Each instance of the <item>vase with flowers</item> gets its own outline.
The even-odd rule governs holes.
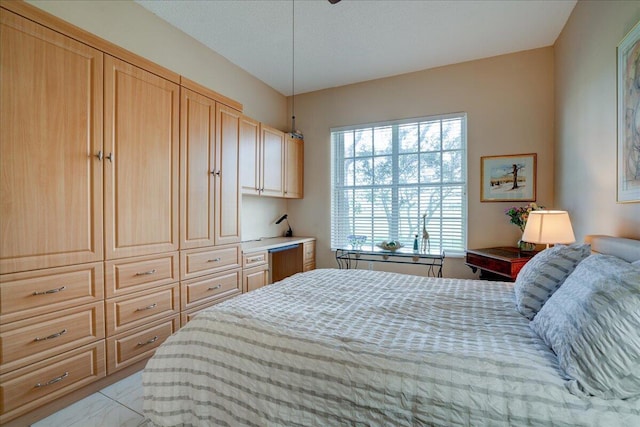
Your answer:
[[[537,205],[534,201],[525,206],[519,207],[512,207],[505,210],[505,214],[510,217],[510,223],[511,223],[519,227],[522,232],[524,232],[529,215],[530,211],[546,209],[543,206]],[[525,242],[520,239],[518,242],[518,248],[523,251],[531,251],[535,250],[535,244],[533,243]]]

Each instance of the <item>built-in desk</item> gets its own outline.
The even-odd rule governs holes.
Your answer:
[[[427,252],[414,251],[404,248],[394,251],[384,250],[374,246],[368,246],[364,245],[361,249],[337,248],[335,256],[338,266],[342,269],[357,268],[359,261],[376,262],[384,262],[400,264],[412,264],[425,265],[427,268],[427,276],[442,277],[442,269],[445,258],[444,251],[438,252],[434,250]]]
[[[243,262],[243,291],[246,292],[283,279],[296,273],[310,270],[315,268],[315,237],[278,237],[242,242]]]

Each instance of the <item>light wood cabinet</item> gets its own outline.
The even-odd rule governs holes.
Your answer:
[[[0,14],[0,154],[2,173],[0,192],[0,227],[2,234],[0,241],[0,274],[102,260],[103,255],[102,212],[102,164],[97,156],[103,146],[103,68],[103,54],[99,51],[2,9]]]
[[[284,198],[303,198],[303,175],[304,153],[304,139],[296,137],[291,134],[285,134],[284,182]]]
[[[178,209],[179,85],[118,59],[105,55],[105,246],[106,258],[110,259],[174,251],[178,249]]]
[[[269,265],[265,263],[265,265],[248,268],[243,270],[242,277],[243,275],[243,292],[249,292],[260,288],[269,284]]]
[[[260,128],[260,122],[243,115],[240,120],[240,145],[239,149],[242,162],[242,167],[240,171],[241,190],[242,194],[259,195],[262,187],[262,166],[263,168]]]
[[[263,124],[246,116],[242,116],[240,124],[240,157],[243,161],[240,173],[240,187],[242,194],[292,198],[303,198],[303,190],[304,140]]]
[[[217,127],[215,152],[216,156],[215,186],[216,198],[214,222],[215,222],[215,245],[222,245],[240,242],[240,203],[239,182],[240,178],[239,147],[239,128],[241,113],[234,109],[218,103],[216,107]]]
[[[180,140],[181,210],[180,228],[181,232],[180,245],[181,249],[187,249],[240,242],[239,154],[238,150],[240,113],[236,110],[221,104],[210,98],[182,86],[181,91],[181,136]]]
[[[268,196],[282,197],[284,194],[284,134],[283,132],[265,125],[261,125],[262,165],[262,180],[261,195]]]
[[[313,241],[303,242],[303,271],[308,271],[312,270],[316,268],[316,242],[314,239]]]

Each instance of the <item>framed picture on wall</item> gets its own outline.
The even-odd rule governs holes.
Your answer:
[[[495,156],[485,156],[481,157],[481,202],[526,201],[536,201],[536,178],[537,154],[531,153],[529,154]]]
[[[618,128],[617,155],[617,201],[621,203],[640,202],[640,53],[640,22],[624,37],[618,46],[617,51]]]

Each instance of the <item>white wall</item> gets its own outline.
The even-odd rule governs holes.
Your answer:
[[[625,35],[640,19],[640,1],[579,1],[555,45],[556,119],[556,176],[555,189],[557,207],[569,210],[577,240],[582,240],[586,234],[607,234],[626,237],[640,238],[640,203],[616,204],[617,103],[616,48]]]
[[[538,153],[537,197],[540,203],[553,208],[553,134],[553,48],[539,49],[475,61],[310,93],[296,96],[296,120],[305,137],[305,199],[289,202],[289,214],[298,221],[297,231],[303,235],[314,235],[318,236],[317,263],[318,267],[336,267],[334,256],[330,248],[330,127],[464,111],[468,113],[468,186],[469,214],[468,247],[473,248],[503,245],[514,246],[520,236],[520,230],[509,222],[503,210],[507,207],[526,203],[480,203],[480,156],[492,155]],[[470,269],[459,259],[448,258],[445,265],[445,276],[473,277]],[[391,264],[376,264],[375,269],[392,269]],[[402,267],[403,271],[420,273],[424,270]]]

